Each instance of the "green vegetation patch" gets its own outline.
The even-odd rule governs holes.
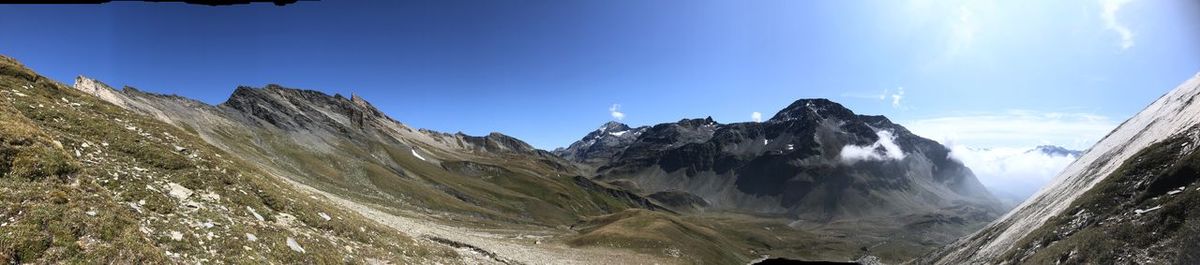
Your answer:
[[[456,253],[443,247],[417,242],[391,229],[301,191],[208,144],[193,133],[123,109],[37,75],[8,59],[0,56],[0,264],[25,263],[149,264],[192,263],[357,264],[373,261],[405,264],[434,262],[455,263]]]
[[[740,254],[744,251],[744,247],[729,240],[712,228],[692,223],[668,214],[642,209],[629,209],[616,213],[589,218],[574,227],[581,234],[567,241],[569,245],[578,247],[593,246],[631,249],[650,254],[670,256],[686,260],[693,264],[744,264],[749,258]]]

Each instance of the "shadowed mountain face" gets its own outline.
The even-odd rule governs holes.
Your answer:
[[[948,157],[949,150],[937,142],[920,137],[882,116],[857,115],[837,103],[823,99],[803,99],[795,102],[767,121],[759,123],[720,124],[710,119],[687,119],[676,122],[632,129],[625,125],[610,123],[559,153],[564,157],[596,168],[596,179],[624,185],[647,194],[665,191],[682,191],[703,198],[712,209],[764,214],[782,214],[810,220],[828,221],[851,218],[892,216],[969,209],[983,216],[993,216],[999,208],[997,202],[963,164]],[[605,132],[615,130],[637,133],[620,135]],[[986,217],[975,221],[985,223]]]

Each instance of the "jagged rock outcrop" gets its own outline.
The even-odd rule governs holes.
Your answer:
[[[74,87],[79,90],[100,98],[117,106],[126,107],[125,103],[121,96],[116,91],[106,84],[96,80],[81,75],[76,77]]]
[[[248,115],[277,128],[287,131],[296,131],[322,128],[345,134],[354,131],[363,132],[368,126],[385,127],[385,122],[396,122],[383,114],[368,102],[354,95],[349,100],[339,94],[332,97],[321,92],[312,90],[290,89],[274,84],[270,84],[261,89],[242,86],[238,87],[226,102],[219,105]],[[333,113],[322,113],[327,111]]]
[[[479,151],[490,152],[509,152],[523,154],[536,154],[539,150],[524,142],[515,138],[496,132],[492,132],[485,136],[479,137],[466,135],[462,133],[456,133],[455,137],[463,142],[464,146],[469,146]]]

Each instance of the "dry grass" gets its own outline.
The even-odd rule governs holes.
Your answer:
[[[433,261],[454,262],[455,254],[448,249],[426,245],[360,216],[304,194],[210,145],[188,131],[127,111],[37,75],[8,58],[0,57],[0,263],[263,263],[306,264],[363,263],[373,259],[403,264]],[[181,186],[193,192],[188,197],[170,195],[171,186]],[[284,243],[292,237],[306,252],[294,251]],[[248,208],[263,216],[261,222]]]

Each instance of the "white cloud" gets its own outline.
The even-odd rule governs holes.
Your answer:
[[[619,104],[613,104],[609,109],[610,114],[612,118],[618,121],[622,121],[625,116],[624,112],[620,112],[620,109],[621,105]]]
[[[891,103],[894,108],[902,108],[901,101],[904,95],[904,88],[902,87],[898,87],[897,92],[891,95],[892,100]],[[885,95],[887,91],[885,89]]]
[[[961,162],[972,170],[981,183],[999,197],[1011,199],[1020,201],[1026,199],[1052,180],[1061,171],[1077,158],[1073,156],[1054,156],[1036,151],[1029,152],[1034,148],[1002,148],[980,149],[971,148],[961,145],[951,147],[950,157]]]
[[[881,93],[875,94],[876,93],[853,92],[842,93],[841,96],[847,98],[877,100],[884,102],[889,102],[895,108],[900,109],[904,109],[902,102],[905,94],[905,90],[903,87],[899,87],[894,91],[885,88]]]
[[[978,25],[975,20],[974,12],[965,5],[961,5],[955,14],[956,16],[950,25],[951,33],[949,40],[949,49],[948,54],[952,56],[957,54],[968,48],[974,43],[975,37],[979,29]]]
[[[1121,38],[1120,46],[1122,50],[1128,49],[1134,45],[1133,36],[1133,32],[1125,25],[1118,21],[1116,15],[1123,6],[1131,2],[1133,0],[1100,0],[1101,10],[1101,14],[1100,15],[1105,24],[1106,29],[1116,32]]]
[[[970,146],[1005,147],[1021,147],[1048,144],[1058,144],[1071,149],[1081,150],[1089,147],[1116,127],[1116,123],[1104,116],[1085,113],[1041,112],[1021,110],[1011,110],[1006,112],[969,114],[905,121],[901,123],[916,134],[938,141],[948,146],[959,144]]]
[[[839,154],[839,158],[845,163],[851,164],[860,161],[902,160],[905,156],[903,150],[894,142],[895,136],[889,131],[881,130],[876,132],[879,139],[870,145],[864,146],[848,145],[843,147]]]
[[[762,113],[758,112],[752,112],[751,115],[751,120],[754,122],[761,122],[762,120]]]

